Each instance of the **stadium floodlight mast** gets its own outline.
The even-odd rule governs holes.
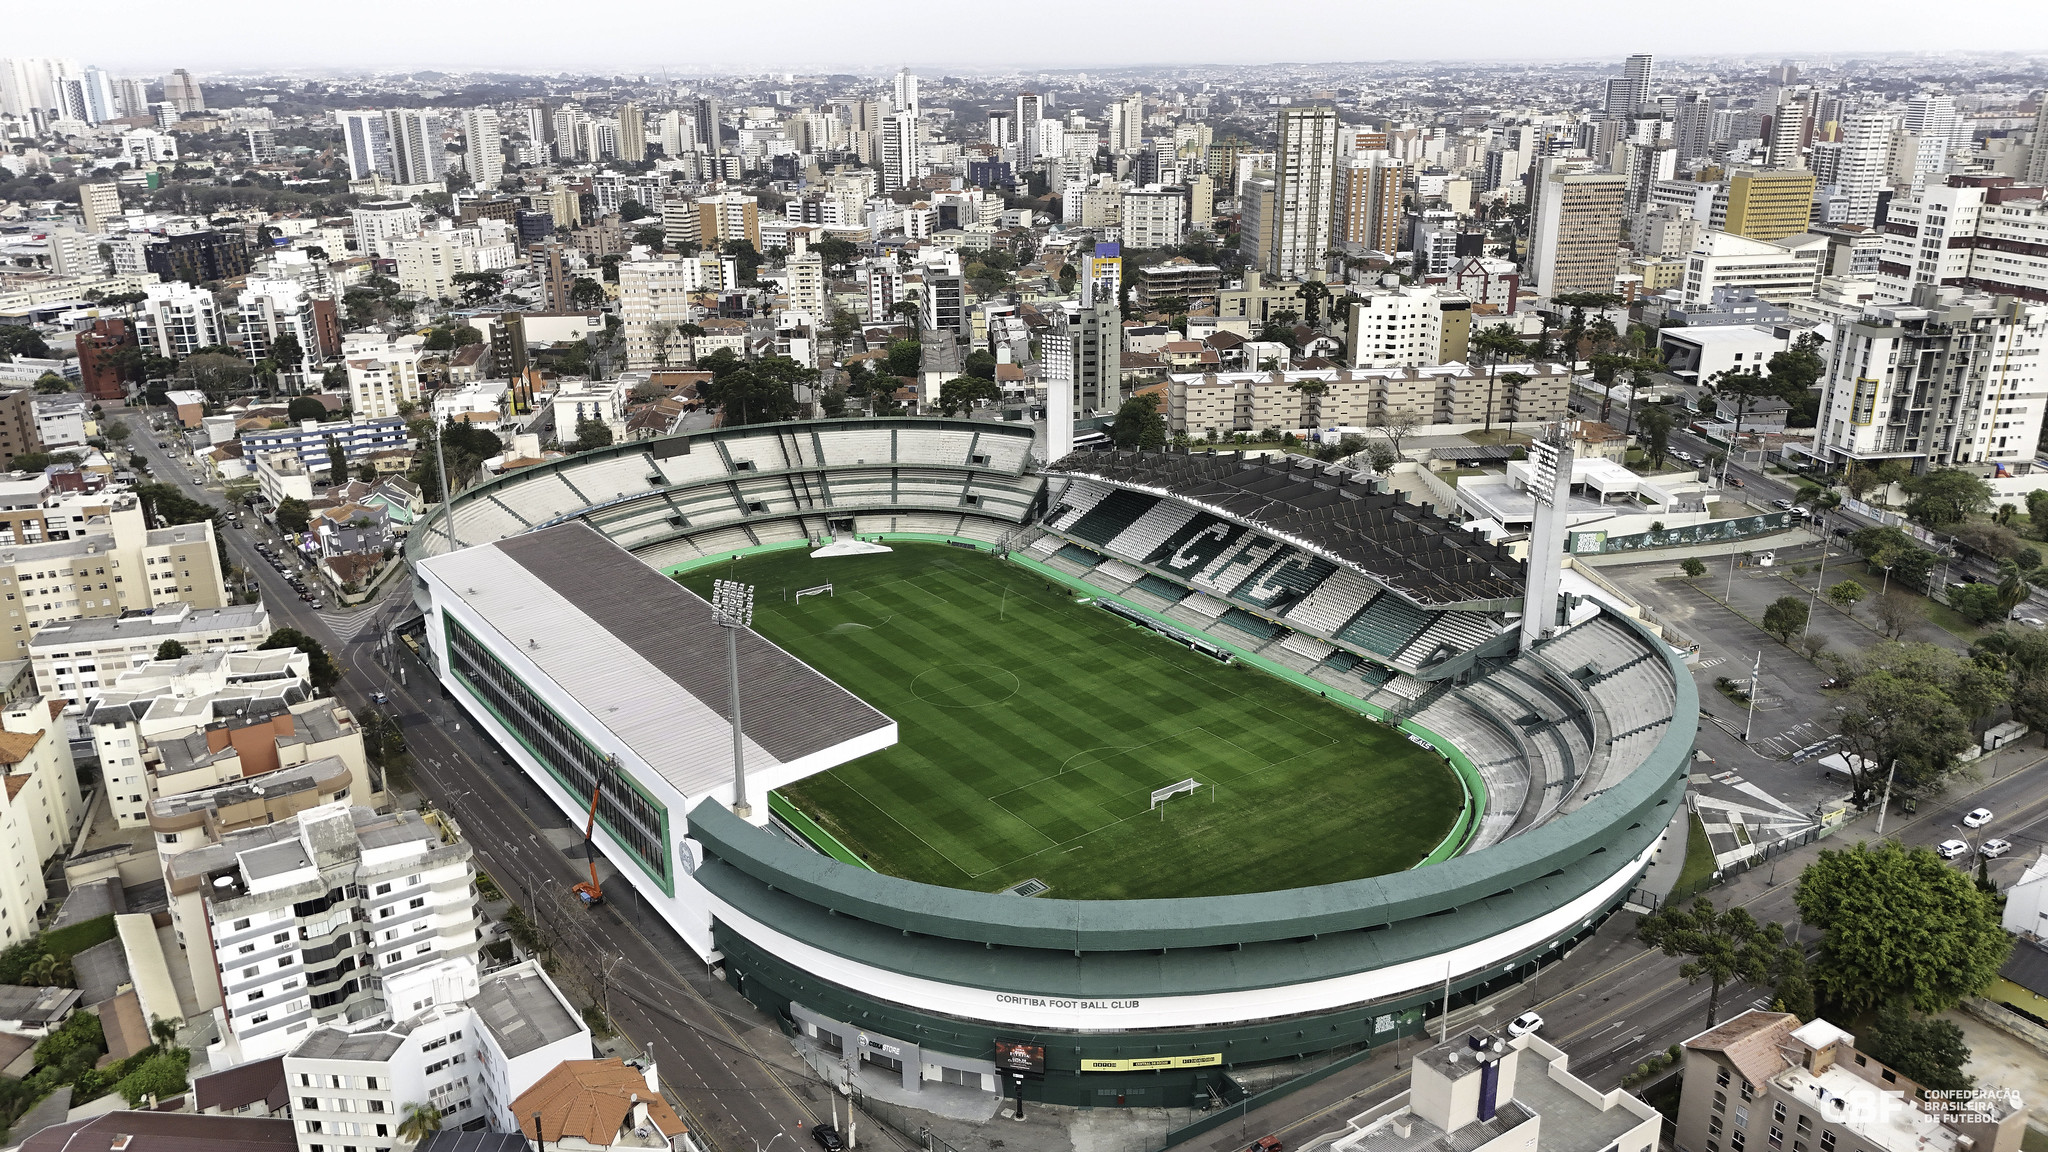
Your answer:
[[[751,806],[746,797],[739,674],[737,656],[737,638],[739,631],[750,626],[754,599],[754,586],[720,578],[714,582],[712,602],[715,621],[725,629],[728,654],[729,692],[733,746],[734,790],[731,811],[742,818],[751,818]]]

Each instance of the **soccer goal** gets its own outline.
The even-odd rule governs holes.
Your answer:
[[[1151,794],[1151,808],[1156,809],[1165,801],[1175,795],[1182,793],[1194,794],[1200,786],[1200,781],[1194,778],[1189,778],[1162,788],[1153,790]]]
[[[833,584],[828,583],[818,586],[798,590],[794,597],[794,603],[799,603],[803,597],[810,595],[824,594],[830,597],[835,597]]]

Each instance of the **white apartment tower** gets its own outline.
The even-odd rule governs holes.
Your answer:
[[[460,116],[466,151],[465,160],[470,178],[477,189],[487,191],[495,188],[503,178],[503,134],[497,109],[484,107],[464,110]]]
[[[289,335],[298,345],[298,355],[288,363],[278,363],[280,381],[293,390],[304,390],[315,373],[321,357],[312,299],[302,284],[289,278],[250,278],[237,299],[244,354],[254,364],[271,357],[279,337]]]
[[[1042,134],[1043,104],[1042,97],[1035,93],[1022,93],[1015,98],[1014,121],[1017,147],[1017,160],[1020,165],[1031,165],[1042,155]]]
[[[1111,103],[1108,110],[1109,145],[1113,153],[1135,153],[1143,147],[1144,113],[1144,98],[1142,94],[1133,94],[1125,99]]]
[[[343,142],[352,180],[366,180],[376,174],[388,179],[395,179],[389,129],[384,112],[373,110],[343,110],[335,113],[343,134]]]
[[[1950,175],[1942,184],[1930,183],[1903,196],[1895,196],[1889,207],[1876,283],[1879,302],[1904,302],[1921,286],[1956,286],[1990,294],[2011,295],[2040,303],[2048,300],[2048,204],[2042,188],[2020,186],[2009,176]]]
[[[915,113],[899,112],[883,118],[880,144],[881,192],[886,193],[914,187],[925,174],[918,142],[918,122]]]
[[[393,155],[394,179],[400,185],[439,183],[445,174],[446,156],[443,140],[444,122],[439,113],[431,110],[393,109],[386,112],[388,136]]]
[[[1273,241],[1264,271],[1274,279],[1301,280],[1321,273],[1325,254],[1331,247],[1336,155],[1339,121],[1333,106],[1282,109],[1279,118],[1279,144],[1275,164],[1274,219],[1270,232]]]
[[[203,348],[224,343],[218,304],[212,292],[178,281],[148,285],[144,290],[147,297],[138,305],[138,338],[143,346],[171,359],[182,360]]]
[[[899,70],[894,79],[893,98],[895,111],[914,117],[920,115],[918,76],[905,66]]]
[[[162,853],[174,925],[201,983],[219,986],[222,1002],[215,1012],[218,1041],[210,1055],[216,1068],[284,1055],[318,1028],[414,1017],[438,1005],[460,1003],[478,994],[478,928],[471,847],[464,841],[444,842],[442,833],[408,810],[385,816],[343,802],[309,808],[288,819],[220,837]]]
[[[1842,463],[1903,459],[1940,467],[1977,463],[2029,471],[2041,430],[2047,383],[2041,361],[2048,324],[2048,306],[1951,287],[1919,286],[1906,303],[1869,305],[1861,314],[1836,319],[1820,410],[1821,450],[1831,460]]]
[[[1888,186],[1893,138],[1898,122],[1891,113],[1875,110],[1862,110],[1845,113],[1838,123],[1839,140],[1814,143],[1812,159],[1820,199],[1842,205],[1829,223],[1873,226],[1880,193]]]

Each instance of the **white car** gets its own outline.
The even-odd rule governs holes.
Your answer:
[[[2012,849],[2010,842],[1999,838],[1993,838],[1985,841],[1979,848],[1979,852],[1983,857],[1995,859],[2009,853]]]
[[[1965,815],[1962,822],[1968,828],[1978,828],[1990,823],[1994,816],[1993,812],[1989,809],[1980,807]]]
[[[1935,850],[1940,857],[1945,860],[1952,860],[1968,853],[1969,845],[1961,839],[1950,839],[1944,841],[1937,846]]]
[[[1527,1034],[1537,1032],[1544,1024],[1543,1018],[1535,1012],[1529,1012],[1515,1018],[1507,1027],[1507,1031],[1510,1037],[1517,1037]]]

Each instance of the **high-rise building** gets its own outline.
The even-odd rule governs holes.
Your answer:
[[[1278,218],[1277,203],[1278,176],[1271,172],[1259,172],[1240,181],[1238,198],[1240,214],[1238,251],[1247,268],[1264,273],[1273,259]]]
[[[620,105],[617,112],[617,157],[623,161],[637,163],[645,161],[647,137],[645,118],[642,109],[635,103],[627,102]]]
[[[893,91],[893,106],[896,113],[909,115],[915,117],[921,114],[921,107],[919,101],[919,81],[917,75],[905,66],[895,75]]]
[[[1179,187],[1162,187],[1157,184],[1125,190],[1122,195],[1120,232],[1122,245],[1145,250],[1179,246],[1185,241],[1188,222],[1186,191]]]
[[[1108,110],[1109,147],[1114,154],[1134,153],[1142,147],[1145,117],[1143,94],[1134,93],[1128,97],[1111,103]]]
[[[989,145],[994,148],[998,159],[1008,154],[1017,141],[1015,113],[1010,109],[994,109],[987,112],[987,140]]]
[[[2032,135],[2032,149],[2026,182],[2035,186],[2048,186],[2048,99],[2043,99],[2040,104]]]
[[[1024,166],[1031,165],[1043,155],[1042,133],[1043,107],[1042,97],[1035,93],[1022,93],[1016,97],[1014,114],[1016,127],[1017,163]]]
[[[1674,142],[1677,148],[1681,165],[1710,155],[1713,106],[1712,99],[1703,91],[1696,91],[1679,98],[1674,109]]]
[[[299,281],[282,278],[250,278],[238,298],[243,355],[253,364],[269,359],[278,360],[279,379],[290,389],[304,389],[317,375],[322,342],[319,335],[313,300]],[[280,355],[280,339],[289,336],[281,351],[286,352],[296,343],[297,354],[286,358]]]
[[[165,100],[179,116],[206,111],[206,104],[201,87],[186,69],[178,68],[163,78]]]
[[[353,237],[358,252],[365,256],[389,257],[391,241],[419,233],[424,219],[419,208],[406,200],[363,201],[351,211]]]
[[[1941,165],[1931,171],[1946,171],[1969,150],[1972,137],[1972,129],[1959,111],[1953,96],[1939,93],[1924,93],[1908,99],[1902,121],[1902,130],[1927,139],[1939,139],[1943,144],[1934,150],[1941,154]]]
[[[900,112],[883,117],[881,135],[878,149],[881,173],[880,192],[887,193],[914,187],[925,174],[918,142],[918,121],[915,115]]]
[[[1767,141],[1767,163],[1769,167],[1783,169],[1806,167],[1805,150],[1811,138],[1814,123],[1815,95],[1811,89],[1788,89],[1781,92],[1779,101],[1773,111]]]
[[[211,292],[183,282],[167,282],[150,285],[144,289],[145,299],[138,304],[137,322],[139,344],[146,350],[174,360],[181,360],[203,348],[224,343],[218,303]]]
[[[560,243],[549,242],[545,246],[538,262],[541,269],[547,311],[559,313],[568,312],[572,306],[571,296],[576,278],[566,261],[564,248]]]
[[[114,354],[123,348],[135,348],[137,343],[134,331],[125,319],[103,317],[95,320],[89,328],[80,332],[75,340],[80,372],[80,391],[94,401],[121,403],[127,394],[126,379],[121,367],[113,360]]]
[[[1774,240],[1806,231],[1810,221],[1816,183],[1816,175],[1802,167],[1778,170],[1740,169],[1729,177],[1725,231],[1751,239]]]
[[[1892,114],[1874,109],[1843,112],[1837,122],[1835,140],[1814,144],[1812,160],[1817,186],[1829,201],[1840,203],[1827,222],[1874,226],[1880,194],[1888,187],[1893,142],[1898,121]]]
[[[714,154],[721,150],[721,110],[717,100],[709,96],[699,96],[695,102],[695,121],[697,140],[703,151]]]
[[[464,137],[466,167],[474,187],[482,191],[494,190],[503,179],[503,135],[498,112],[493,108],[482,107],[464,110],[459,116]]]
[[[1711,304],[1719,291],[1735,290],[1777,303],[1811,296],[1828,253],[1828,238],[1804,232],[1775,240],[1755,240],[1722,231],[1708,230],[1699,235],[1686,258],[1686,268],[1679,295],[1683,304],[1701,309]]]
[[[1612,291],[1618,244],[1621,235],[1627,179],[1623,174],[1575,172],[1554,168],[1547,172],[1534,216],[1528,269],[1532,283],[1544,295]]]
[[[1928,284],[1915,287],[1908,302],[1868,305],[1861,314],[1836,318],[1818,420],[1821,452],[1835,462],[1881,462],[1887,459],[1920,460],[1935,468],[1967,464],[2030,464],[2041,431],[2048,388],[2041,362],[2048,325],[2048,307],[2004,296]]]
[[[245,275],[250,267],[247,239],[240,230],[206,230],[152,236],[145,249],[145,267],[164,281],[180,280],[193,284],[230,279]]]
[[[822,323],[824,319],[827,285],[823,258],[815,252],[805,250],[789,258],[786,263],[787,273],[787,296],[789,311],[808,314],[814,323]]]
[[[752,245],[758,253],[763,247],[759,221],[759,202],[754,196],[739,192],[730,192],[696,199],[699,241],[706,250],[717,250],[728,242],[744,241]]]
[[[431,110],[393,109],[386,112],[388,137],[393,156],[394,180],[401,185],[417,185],[439,183],[445,175],[446,155],[443,139],[445,124],[439,113]]]
[[[1384,152],[1357,152],[1336,169],[1333,238],[1339,245],[1384,253],[1390,258],[1398,250],[1405,166]]]
[[[1301,280],[1320,274],[1326,253],[1331,247],[1331,225],[1335,192],[1335,167],[1339,124],[1336,110],[1328,105],[1283,109],[1279,116],[1279,139],[1275,169],[1273,244],[1262,271],[1274,279]]]
[[[110,181],[81,184],[79,192],[84,228],[88,232],[98,234],[109,232],[122,217],[122,207],[117,184]]]
[[[422,354],[416,338],[381,345],[357,346],[353,339],[344,359],[348,380],[351,411],[359,418],[372,419],[402,415],[402,405],[419,405],[421,397],[419,368]]]
[[[395,180],[395,170],[389,129],[384,112],[371,110],[345,110],[334,113],[343,133],[343,147],[349,166],[351,180],[366,180],[378,175]]]
[[[1640,53],[1628,57],[1623,71],[1629,94],[1629,104],[1623,115],[1634,115],[1642,111],[1650,102],[1653,92],[1653,54]]]
[[[2040,304],[2048,301],[2048,219],[2042,188],[2022,186],[2008,176],[1950,175],[1943,183],[1931,183],[1891,201],[1883,230],[1885,249],[1878,264],[1877,300],[1896,304],[1915,298],[1915,290],[1924,286],[1958,286],[1990,294],[2014,296]]]

